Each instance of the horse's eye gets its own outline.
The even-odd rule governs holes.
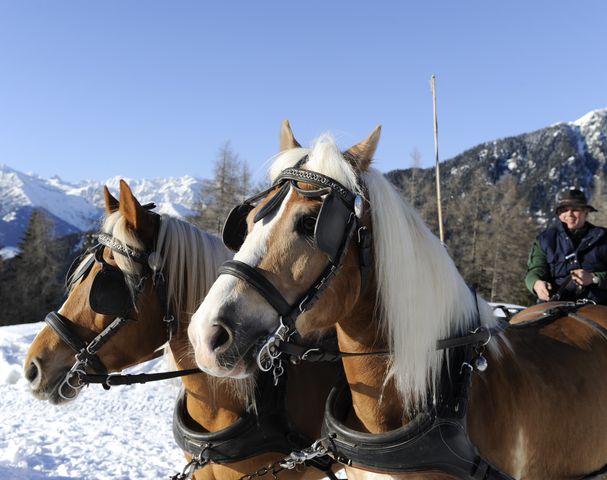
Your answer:
[[[305,216],[300,219],[299,225],[299,229],[302,234],[313,237],[317,219],[315,216]]]

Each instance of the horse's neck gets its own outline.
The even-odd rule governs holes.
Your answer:
[[[373,433],[384,432],[398,427],[407,422],[401,400],[392,380],[387,380],[390,357],[386,355],[351,356],[343,359],[344,371],[350,388],[354,413],[348,420],[349,426],[356,429]],[[381,333],[374,314],[375,302],[369,293],[368,297],[360,302],[347,319],[337,324],[337,334],[340,351],[360,353],[385,351],[389,348],[386,339]],[[369,286],[366,292],[375,292],[374,286]]]
[[[233,423],[244,414],[246,407],[243,400],[238,398],[231,389],[228,382],[215,381],[205,373],[181,377],[187,394],[186,401],[187,410],[192,419],[196,421],[201,427],[208,431],[217,431],[227,427]],[[170,346],[172,354],[178,370],[196,368],[193,356],[193,352],[187,336],[187,328],[182,328],[178,334],[172,339]]]

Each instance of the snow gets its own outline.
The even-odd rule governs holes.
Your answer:
[[[23,207],[43,208],[77,230],[84,231],[97,228],[104,204],[103,186],[107,185],[116,197],[118,197],[120,177],[113,177],[104,182],[87,180],[75,184],[66,182],[56,176],[49,179],[44,179],[34,174],[26,174],[4,165],[0,165],[0,218],[3,222],[10,223],[20,218],[16,213]],[[194,215],[199,205],[201,191],[206,181],[188,175],[181,177],[146,179],[125,179],[141,203],[154,202],[157,206],[155,212],[183,218]]]
[[[42,323],[0,327],[0,480],[66,479],[71,478],[104,480],[168,478],[185,467],[185,459],[173,439],[171,425],[174,400],[178,392],[179,382],[164,382],[113,388],[107,391],[97,384],[85,389],[76,400],[64,405],[56,406],[34,399],[22,374],[22,362],[35,335],[42,327]],[[135,373],[167,370],[160,358],[146,365],[130,369]]]
[[[19,254],[20,250],[16,247],[5,247],[0,249],[0,257],[5,260],[7,260],[14,257]]]
[[[72,402],[57,406],[36,399],[30,394],[27,382],[23,377],[22,366],[26,353],[35,336],[44,324],[40,323],[0,327],[0,480],[39,480],[44,479],[119,480],[166,479],[182,470],[186,463],[184,456],[174,441],[172,431],[172,418],[174,402],[179,390],[180,380],[165,381],[139,385],[115,387],[106,392],[99,384],[88,387]],[[169,369],[160,358],[147,364],[129,369],[129,373],[165,371]]]

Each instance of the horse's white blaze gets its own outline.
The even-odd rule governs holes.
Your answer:
[[[223,308],[229,305],[234,307],[231,313],[234,321],[243,322],[247,319],[253,319],[260,328],[271,329],[276,321],[276,312],[261,296],[251,289],[236,289],[239,281],[236,277],[229,275],[221,275],[212,286],[203,302],[193,315],[188,331],[189,336],[195,351],[196,361],[199,367],[212,375],[219,376],[227,375],[237,377],[246,374],[240,365],[229,371],[219,366],[210,341],[220,320]],[[267,243],[272,230],[280,218],[291,195],[290,190],[276,213],[256,223],[251,232],[249,232],[243,245],[233,258],[252,266],[257,266],[267,252]]]

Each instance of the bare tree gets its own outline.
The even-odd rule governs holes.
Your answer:
[[[243,201],[251,188],[251,173],[246,161],[241,161],[237,153],[233,150],[228,140],[220,148],[214,164],[214,177],[201,189],[201,199],[198,209],[198,214],[190,219],[202,228],[213,233],[220,233],[227,215],[232,208]]]
[[[417,174],[421,166],[421,160],[422,158],[421,153],[417,147],[414,147],[410,155],[411,161],[411,170],[409,192],[409,199],[412,205],[415,209],[417,206],[417,187],[416,189]]]

